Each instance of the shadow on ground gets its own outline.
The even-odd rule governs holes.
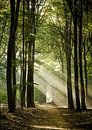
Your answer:
[[[22,110],[18,108],[16,109],[15,113],[8,113],[6,108],[2,108],[0,114],[0,130],[46,130],[44,129],[51,130],[55,130],[53,129],[60,130],[70,130],[68,129],[77,130],[92,130],[92,109],[87,110],[85,111],[77,112],[73,110],[70,110],[66,108],[59,108],[48,106],[47,104],[43,106],[45,107],[38,107],[30,109],[26,109]]]

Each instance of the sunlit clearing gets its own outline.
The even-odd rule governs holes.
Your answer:
[[[48,103],[52,102],[52,93],[48,91],[46,93],[46,102]]]
[[[66,94],[67,96],[67,91],[66,82],[61,79],[61,80],[58,78],[54,76],[54,74],[49,71],[44,67],[39,65],[39,70],[37,71],[35,71],[35,77],[34,75],[35,79],[36,84],[37,82],[36,88],[42,92],[42,95],[43,93],[46,97],[46,103],[48,103],[52,102],[59,107],[65,107],[66,109],[67,105],[67,98]]]

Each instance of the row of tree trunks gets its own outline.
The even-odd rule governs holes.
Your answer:
[[[22,0],[17,0],[17,1],[16,5],[14,0],[10,0],[11,16],[10,36],[9,38],[7,54],[7,88],[8,102],[9,110],[10,112],[14,112],[16,105],[16,63],[15,65],[16,59],[16,50],[15,48],[16,46],[15,42],[16,38],[15,40],[16,29],[17,31],[18,18],[20,2]],[[35,42],[35,36],[36,32],[35,21],[35,7],[36,1],[32,0],[31,3],[31,11],[29,5],[29,1],[27,0],[28,8],[28,12],[30,16],[29,21],[30,19],[30,34],[28,35],[31,35],[30,38],[28,49],[28,67],[27,84],[27,107],[35,107],[34,98],[34,60]],[[27,44],[25,44],[25,33],[24,35],[25,29],[24,31],[25,25],[24,26],[25,16],[25,0],[23,0],[23,28],[22,32],[23,40],[23,69],[21,68],[21,87],[21,109],[22,107],[22,110],[25,105],[25,101],[26,83],[26,70],[27,72],[26,66],[27,68],[26,64],[27,52],[26,54]]]
[[[28,12],[27,11],[28,16],[27,14],[28,19],[27,22],[28,22],[27,27],[28,25],[28,30],[29,34],[28,34],[30,38],[29,38],[27,42],[28,42],[28,46],[26,42],[25,44],[25,29],[24,31],[25,25],[25,0],[23,0],[23,28],[22,32],[23,40],[23,70],[21,72],[22,77],[20,77],[24,80],[23,81],[21,84],[21,109],[22,107],[22,110],[25,105],[25,98],[26,86],[27,88],[27,107],[35,107],[34,98],[34,60],[35,44],[35,28],[36,30],[35,23],[35,7],[36,1],[31,1],[31,2],[28,0],[26,0],[27,4],[27,8]],[[27,54],[28,56],[28,66],[27,64]],[[26,74],[27,76],[27,82],[26,79]],[[28,71],[28,72],[25,71],[29,70]],[[31,7],[30,5],[31,3]],[[26,85],[27,83],[27,87]],[[27,68],[28,67],[28,70]]]
[[[85,96],[84,80],[83,77],[83,71],[82,54],[82,44],[83,46],[82,39],[82,25],[83,17],[82,19],[83,13],[83,9],[82,11],[83,5],[82,0],[78,3],[78,0],[74,0],[74,2],[67,0],[66,2],[67,2],[66,4],[65,1],[63,1],[65,11],[64,14],[65,12],[66,25],[65,34],[66,32],[65,41],[65,50],[66,58],[67,74],[67,88],[68,104],[68,108],[73,109],[74,107],[73,97],[72,92],[72,88],[71,71],[71,56],[72,52],[71,47],[71,31],[72,23],[72,19],[73,17],[74,33],[73,31],[74,36],[73,40],[74,44],[74,51],[73,49],[74,55],[74,80],[75,96],[76,108],[79,112],[82,109],[86,109]],[[85,69],[85,76],[86,82],[85,80],[86,86],[87,88],[87,74]],[[71,14],[71,19],[70,17],[69,10],[70,8]],[[84,59],[84,63],[86,63],[86,58],[85,60],[86,56]],[[68,9],[67,5],[67,3],[69,7]],[[84,47],[84,52],[85,50],[85,45]],[[80,75],[80,79],[79,77]],[[80,82],[80,86],[79,84]]]
[[[74,5],[72,6],[69,4],[71,11],[71,16],[73,16],[74,30],[74,74],[75,88],[76,106],[77,110],[84,109],[86,109],[85,98],[85,93],[83,77],[82,60],[82,14],[83,16],[82,7],[82,0],[80,2],[80,7],[78,10],[78,1],[76,0],[74,0]],[[11,18],[10,35],[8,44],[7,57],[7,87],[8,101],[9,111],[12,112],[15,110],[16,104],[16,62],[15,64],[16,58],[16,51],[15,46],[16,48],[15,40],[16,40],[15,36],[17,28],[18,21],[18,17],[20,2],[22,0],[17,0],[16,7],[15,4],[15,0],[10,0],[11,14]],[[29,30],[30,36],[28,46],[28,64],[27,83],[27,107],[35,107],[34,98],[34,66],[35,46],[35,40],[36,30],[35,11],[36,0],[31,0],[31,2],[28,0],[26,0],[28,7],[29,18],[28,22],[30,23]],[[71,70],[71,27],[72,19],[68,17],[68,13],[67,6],[65,11],[66,23],[66,40],[65,38],[66,44],[66,51],[67,71],[67,82],[68,102],[68,108],[72,109],[74,108],[72,92]],[[25,105],[25,100],[26,82],[26,58],[27,54],[25,52],[27,47],[25,44],[25,34],[24,36],[25,31],[24,28],[25,28],[24,24],[25,18],[25,0],[23,0],[23,29],[22,33],[23,37],[23,69],[21,69],[21,79],[23,79],[22,83],[21,92],[21,107],[22,109]],[[81,96],[81,101],[80,103],[80,98],[78,80],[78,68],[80,71],[80,76]],[[79,69],[78,66],[78,42],[79,44]],[[79,18],[77,17],[78,15],[78,13],[80,13]],[[74,10],[73,11],[71,7],[73,7]],[[77,35],[78,33],[79,30],[79,35]],[[85,52],[85,47],[84,50]],[[70,20],[70,24],[69,22]],[[12,96],[12,100],[11,98]]]
[[[23,30],[22,28],[23,44],[23,70],[21,70],[21,77],[23,80],[23,82],[21,82],[21,108],[23,109],[24,106],[25,108],[25,98],[26,86],[27,88],[27,107],[35,107],[34,98],[34,57],[35,53],[34,55],[35,49],[35,37],[36,31],[35,16],[35,9],[36,1],[34,1],[34,0],[30,2],[31,1],[27,0],[26,1],[25,3],[25,0],[23,0],[23,28],[22,26]],[[27,42],[28,42],[28,46],[27,44],[25,41],[25,29],[24,31],[25,25],[29,28],[28,29],[29,34],[28,32],[29,37]],[[27,26],[25,23],[25,4],[26,2],[27,4],[27,11],[28,9],[27,16]],[[27,63],[27,55],[28,57],[28,66]],[[26,79],[27,76],[27,81]],[[29,72],[26,72],[27,71]]]

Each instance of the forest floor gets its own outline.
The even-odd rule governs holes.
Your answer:
[[[0,130],[72,130],[92,130],[92,109],[89,109],[85,111],[78,112],[74,110],[70,110],[66,108],[58,108],[55,106],[54,106],[47,104],[42,104],[44,105],[36,106],[36,108],[26,109],[22,110],[19,108],[16,109],[15,113],[8,113],[7,109],[5,108],[1,108],[0,111]]]

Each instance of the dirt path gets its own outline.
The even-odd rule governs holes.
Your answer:
[[[0,130],[42,130],[40,129],[44,130],[48,129],[49,130],[55,130],[53,129],[60,130],[92,130],[92,110],[89,110],[81,112],[71,111],[67,109],[61,108],[56,108],[50,105],[46,104],[42,105],[44,106],[37,106],[36,108],[30,109],[25,109],[23,110],[17,109],[14,114],[8,113],[7,113],[6,109],[0,110],[2,111],[1,113]]]

